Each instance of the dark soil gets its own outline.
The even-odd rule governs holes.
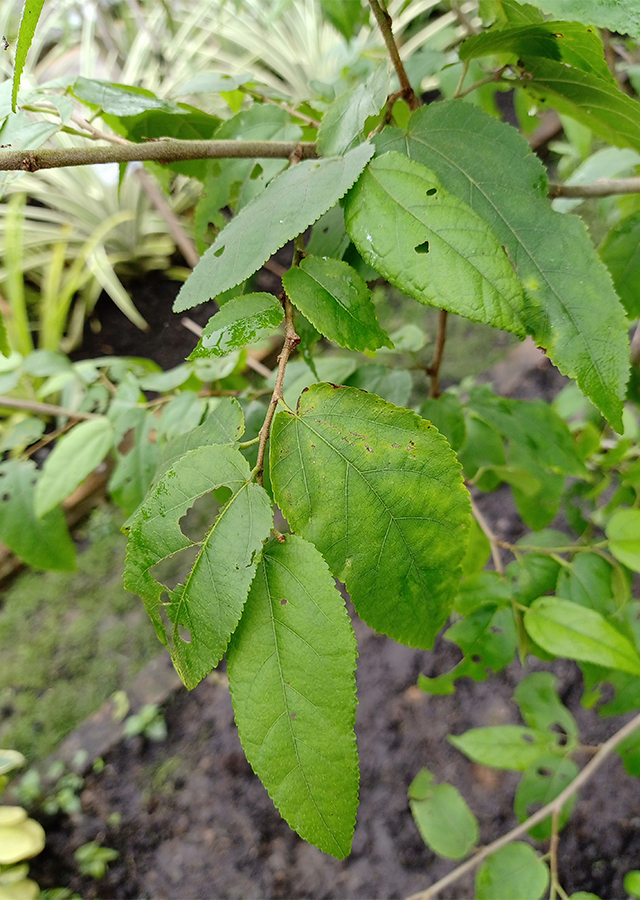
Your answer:
[[[481,842],[487,843],[517,825],[512,802],[519,775],[476,766],[450,746],[445,737],[478,726],[519,723],[518,712],[511,699],[514,687],[532,669],[549,669],[557,675],[560,695],[578,720],[584,744],[599,744],[620,727],[620,719],[603,719],[579,706],[583,683],[578,668],[565,660],[550,664],[534,663],[525,671],[515,661],[508,670],[484,683],[461,680],[454,695],[433,697],[416,688],[418,674],[436,675],[450,669],[459,659],[458,649],[440,638],[432,653],[396,645],[353,618],[359,645],[357,732],[361,763],[361,798],[352,854],[340,862],[300,840],[279,817],[262,785],[246,763],[236,732],[224,669],[217,670],[191,693],[181,690],[165,711],[169,737],[158,745],[139,737],[129,739],[106,757],[103,773],[88,776],[82,796],[82,814],[48,822],[46,850],[32,863],[31,874],[43,887],[68,886],[85,898],[150,898],[154,900],[220,900],[227,898],[399,898],[424,889],[456,866],[434,855],[422,842],[408,808],[407,787],[422,766],[457,786],[481,822]],[[640,867],[640,781],[627,776],[615,753],[582,793],[559,843],[560,879],[565,891],[590,890],[606,900],[626,897],[621,881],[628,870]],[[83,356],[113,352],[150,356],[166,367],[178,364],[194,345],[194,337],[175,321],[165,294],[151,276],[135,299],[142,314],[160,324],[147,340],[135,330],[128,345],[124,318],[116,310],[103,317],[101,334],[87,335]],[[552,396],[563,379],[543,360],[515,376],[504,392],[519,397]],[[102,881],[79,876],[72,856],[77,847],[93,839],[120,852]],[[521,525],[506,488],[481,498],[482,509],[501,537],[518,538]],[[439,895],[446,898],[473,897],[472,875]],[[213,311],[200,307],[190,316],[202,324]]]

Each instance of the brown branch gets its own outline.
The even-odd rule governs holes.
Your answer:
[[[471,504],[472,512],[481,529],[489,541],[490,545],[491,553],[495,568],[501,577],[504,573],[504,567],[499,547],[500,543],[487,521],[473,500],[471,498]]]
[[[442,361],[446,337],[446,327],[448,314],[446,310],[439,310],[438,328],[434,356],[431,364],[426,371],[430,378],[430,398],[437,398],[440,396],[439,381],[439,371]]]
[[[412,895],[406,900],[432,900],[445,888],[457,881],[466,874],[472,871],[489,856],[502,847],[525,834],[535,825],[562,808],[569,798],[588,782],[605,760],[622,741],[640,727],[640,714],[638,714],[603,744],[599,750],[570,784],[552,801],[543,807],[514,829],[480,850],[471,858],[426,890]]]
[[[640,177],[630,177],[628,178],[602,178],[590,184],[578,185],[549,183],[548,196],[552,199],[557,197],[580,198],[593,198],[635,193],[640,193]]]
[[[418,108],[419,102],[410,83],[392,31],[392,21],[387,11],[380,6],[379,0],[369,0],[369,4],[382,34],[401,86],[402,96],[412,111]]]
[[[143,168],[138,168],[135,173],[149,198],[165,221],[172,237],[188,265],[193,269],[198,264],[200,257],[193,242],[186,233],[176,215],[167,202],[164,195],[160,189]]]
[[[559,886],[558,871],[558,861],[559,829],[559,819],[562,809],[557,807],[552,816],[552,830],[550,842],[549,861],[549,865],[551,878],[549,900],[555,900],[555,895]]]
[[[290,159],[294,153],[301,159],[317,158],[315,142],[215,140],[197,140],[159,139],[143,143],[105,147],[63,148],[32,150],[0,150],[0,171],[37,171],[41,169],[131,161],[153,161],[164,163],[202,159],[247,158],[277,158]]]
[[[68,409],[60,406],[35,401],[4,396],[0,396],[0,407],[3,407],[28,411],[39,415],[60,416],[65,416],[69,418],[78,420],[101,419],[105,417],[94,413]]]

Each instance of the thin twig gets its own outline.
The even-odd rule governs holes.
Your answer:
[[[29,458],[34,455],[37,451],[44,447],[72,428],[77,424],[77,421],[69,420],[66,424],[45,435],[35,444],[30,447],[22,454],[23,458]]]
[[[479,34],[480,30],[474,26],[472,22],[457,2],[452,2],[451,5],[452,10],[459,22],[465,29],[470,36],[474,36]]]
[[[244,86],[239,88],[252,97],[268,104],[273,105],[284,110],[293,117],[298,118],[311,126],[316,128],[320,126],[320,121],[300,112],[288,104],[279,102],[267,96]]]
[[[501,577],[504,573],[504,567],[500,552],[498,539],[492,530],[489,524],[473,500],[471,498],[471,506],[473,514],[477,521],[481,529],[489,541],[490,545],[491,553],[495,568]]]
[[[552,831],[550,841],[549,859],[550,877],[550,883],[549,900],[555,900],[555,898],[559,884],[558,875],[558,855],[559,833],[559,818],[562,810],[559,808],[554,811],[552,818]]]
[[[524,822],[500,838],[480,850],[471,858],[426,890],[412,895],[406,900],[431,900],[446,887],[454,883],[466,874],[474,869],[489,856],[505,845],[525,834],[534,826],[563,807],[567,800],[589,781],[597,770],[618,745],[640,726],[640,712],[602,745],[598,752],[586,765],[573,781],[552,801],[535,813]]]
[[[392,21],[387,11],[380,6],[379,0],[369,0],[369,4],[382,34],[401,86],[403,97],[412,111],[418,108],[419,102],[410,83],[392,31]]]
[[[163,193],[148,175],[144,168],[138,168],[135,173],[148,196],[166,223],[170,233],[188,265],[193,269],[198,263],[200,258],[194,243],[185,232],[178,218],[167,202]]]
[[[439,381],[439,371],[442,361],[446,337],[446,327],[448,314],[446,310],[440,310],[439,315],[435,349],[433,359],[430,365],[427,369],[427,373],[430,378],[430,398],[437,398],[440,396]]]
[[[557,197],[580,198],[593,198],[635,193],[640,193],[640,177],[631,177],[627,178],[603,178],[589,184],[574,185],[549,182],[548,196],[553,199]]]
[[[217,140],[183,140],[168,138],[162,138],[144,143],[102,147],[62,148],[31,150],[0,150],[0,171],[25,171],[34,172],[41,169],[131,161],[155,161],[163,163],[202,159],[247,158],[275,158],[290,159],[293,153],[304,159],[316,159],[316,142]]]
[[[506,68],[506,66],[479,80],[463,91],[456,92],[455,99],[462,99],[475,90],[485,85],[502,81],[502,76]]]
[[[4,407],[23,410],[35,413],[40,415],[59,416],[64,416],[78,420],[101,419],[105,417],[94,413],[68,409],[60,406],[35,401],[4,396],[0,396],[0,407]]]

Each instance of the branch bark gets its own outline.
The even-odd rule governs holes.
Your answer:
[[[40,169],[130,161],[155,161],[163,163],[202,159],[245,158],[279,158],[288,159],[295,154],[301,159],[317,158],[315,142],[215,140],[197,140],[159,139],[143,143],[120,144],[106,147],[66,148],[31,150],[0,150],[0,171],[27,171],[34,172]]]
[[[387,11],[382,8],[378,0],[369,0],[369,4],[382,34],[401,86],[402,95],[411,110],[417,109],[420,104],[410,83],[392,31],[392,21]]]
[[[600,179],[590,184],[576,185],[553,183],[549,184],[548,196],[552,199],[557,197],[578,198],[595,198],[640,192],[640,177],[631,177],[627,178],[606,178]]]

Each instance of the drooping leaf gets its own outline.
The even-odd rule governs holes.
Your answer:
[[[637,212],[624,218],[612,228],[599,249],[600,256],[609,269],[616,289],[630,319],[640,318],[640,213]]]
[[[458,790],[451,784],[433,784],[433,774],[424,767],[414,779],[409,787],[408,792],[412,814],[424,841],[438,855],[453,859],[459,859],[466,855],[479,840],[479,828],[477,820]]]
[[[519,822],[523,822],[537,810],[549,803],[558,796],[579,773],[578,766],[572,760],[550,754],[541,757],[524,772],[517,788],[514,803],[514,809]],[[536,840],[547,840],[552,834],[552,818],[550,814],[546,819],[529,829],[529,833]],[[566,824],[576,800],[576,795],[573,795],[563,806],[559,819],[559,829]]]
[[[448,735],[448,739],[451,744],[473,761],[493,768],[523,771],[544,754],[560,749],[550,733],[515,725],[485,727],[472,729],[459,736]]]
[[[24,562],[37,569],[70,570],[75,569],[75,547],[68,531],[62,510],[56,508],[42,518],[36,517],[34,509],[34,489],[37,479],[36,465],[32,460],[22,461],[12,459],[0,464],[0,539]]]
[[[349,853],[354,828],[358,794],[358,759],[354,732],[356,643],[344,602],[323,559],[313,546],[295,535],[287,535],[284,543],[272,542],[266,546],[241,619],[228,648],[228,674],[237,725],[246,756],[285,819],[303,838],[341,859]]]
[[[361,256],[394,285],[420,301],[524,336],[524,299],[521,288],[503,248],[487,226],[468,205],[444,189],[435,173],[399,153],[392,151],[372,161],[348,196],[345,205],[345,225]]]
[[[35,492],[35,512],[38,517],[43,517],[74,491],[77,486],[101,463],[114,444],[114,429],[108,418],[102,417],[83,422],[77,425],[67,434],[58,439],[53,450],[46,459]]]
[[[197,345],[188,358],[193,359],[212,356],[224,356],[231,350],[241,348],[275,331],[284,317],[283,307],[276,297],[267,293],[253,293],[238,297],[228,302],[208,322]]]
[[[522,717],[526,724],[535,729],[542,730],[558,727],[568,736],[566,745],[568,750],[577,743],[578,735],[578,728],[574,718],[557,696],[555,676],[547,672],[536,672],[526,677],[515,689],[514,698],[520,709]]]
[[[174,304],[174,311],[179,312],[206,301],[236,285],[255,272],[276,250],[303,231],[336,203],[355,182],[373,152],[373,145],[361,144],[343,157],[302,161],[273,180],[262,193],[240,211],[206,252],[181,290]]]
[[[539,100],[588,127],[595,135],[616,146],[640,150],[640,108],[637,102],[619,90],[615,83],[567,63],[558,62],[554,60],[531,57],[524,61],[525,75],[520,85]]]
[[[475,884],[475,900],[515,900],[540,900],[545,894],[549,879],[549,871],[545,863],[540,860],[535,851],[530,845],[522,842],[511,842],[488,857],[479,868]]]
[[[371,293],[365,282],[351,266],[340,260],[307,256],[298,267],[292,267],[283,276],[283,285],[292,302],[323,335],[341,346],[354,350],[373,350],[383,347],[393,348],[393,344],[386,333],[380,327],[371,298]]]
[[[468,497],[462,483],[459,465],[444,438],[414,413],[352,388],[317,383],[300,397],[297,413],[281,412],[275,416],[271,441],[271,477],[276,500],[295,531],[314,543],[327,560],[334,576],[345,582],[358,612],[372,627],[412,646],[429,647],[448,615],[458,582],[470,519]]]
[[[459,56],[462,61],[488,55],[507,53],[525,61],[530,57],[539,57],[563,62],[596,75],[615,87],[615,81],[606,63],[602,41],[596,31],[576,22],[564,21],[553,21],[534,24],[499,28],[468,38],[460,47]]]
[[[129,524],[130,530],[124,579],[126,587],[142,598],[160,639],[170,650],[175,667],[187,687],[193,688],[219,661],[240,618],[264,541],[273,525],[270,499],[261,487],[248,481],[250,473],[247,462],[238,450],[225,445],[211,444],[192,449],[172,464],[157,481]],[[180,521],[197,498],[223,486],[232,490],[232,497],[220,512],[214,524],[201,542],[190,541],[180,529]],[[156,564],[186,548],[197,550],[197,558],[184,584],[178,584],[173,590],[156,580],[151,570]],[[174,626],[168,635],[162,616],[163,611]],[[169,595],[166,603],[161,600],[163,590]]]
[[[607,28],[612,31],[640,37],[640,10],[635,3],[619,3],[608,0],[531,0],[532,5],[538,7],[544,12],[555,16],[580,22],[584,24]]]
[[[609,548],[612,554],[621,562],[633,571],[640,572],[640,509],[618,509],[606,525],[605,532],[609,541]]]
[[[24,0],[24,4],[17,37],[11,100],[11,110],[15,113],[20,82],[27,56],[45,0]]]
[[[535,600],[524,616],[525,628],[535,642],[547,652],[573,659],[580,660],[638,675],[640,674],[640,656],[629,640],[610,624],[605,617],[595,611],[571,602],[554,597],[541,597]]]
[[[528,331],[564,374],[576,379],[580,387],[616,428],[621,428],[622,399],[628,374],[628,333],[623,309],[613,291],[608,274],[596,256],[583,223],[575,217],[552,212],[546,199],[547,185],[545,169],[516,130],[461,101],[434,103],[413,113],[407,133],[389,128],[375,140],[380,152],[396,148],[434,170],[446,188],[465,200],[487,222],[505,246],[522,282],[527,297],[525,323]],[[496,153],[505,164],[495,166]]]
[[[423,675],[419,675],[418,686],[428,693],[442,695],[453,693],[455,689],[455,682],[461,677],[470,677],[475,681],[482,681],[505,668],[512,660],[516,652],[517,639],[512,611],[508,609],[497,609],[493,606],[485,605],[465,618],[457,621],[445,632],[445,638],[459,646],[464,655],[462,660],[451,670],[436,677],[430,678]]]
[[[323,156],[336,156],[344,154],[363,140],[362,132],[367,119],[378,114],[385,102],[390,82],[387,63],[383,63],[376,68],[366,81],[362,82],[339,96],[328,108],[323,117],[318,133],[317,141],[318,153]]]

